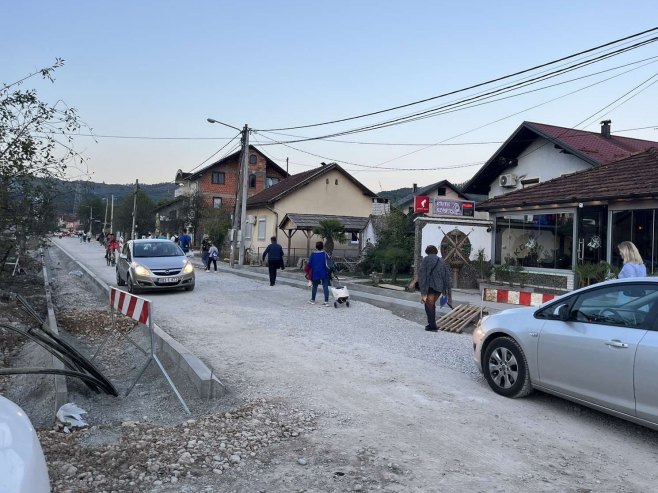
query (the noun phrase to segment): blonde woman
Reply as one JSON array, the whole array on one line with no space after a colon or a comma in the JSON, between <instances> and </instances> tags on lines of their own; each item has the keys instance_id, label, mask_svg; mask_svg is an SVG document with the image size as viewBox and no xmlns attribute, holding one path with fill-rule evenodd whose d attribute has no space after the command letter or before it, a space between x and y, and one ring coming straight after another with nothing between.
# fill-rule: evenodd
<instances>
[{"instance_id":1,"label":"blonde woman","mask_svg":"<svg viewBox=\"0 0 658 493\"><path fill-rule=\"evenodd\" d=\"M619 279L637 277L647 277L646 269L641 256L635 245L629 241L623 241L617 247L623 260L623 266L618 276Z\"/></svg>"}]
</instances>

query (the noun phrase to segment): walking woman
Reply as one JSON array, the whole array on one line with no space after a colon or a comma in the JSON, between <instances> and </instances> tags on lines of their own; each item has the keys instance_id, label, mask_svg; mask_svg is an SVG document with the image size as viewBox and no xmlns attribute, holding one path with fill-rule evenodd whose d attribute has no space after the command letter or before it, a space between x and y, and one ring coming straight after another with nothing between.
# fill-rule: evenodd
<instances>
[{"instance_id":1,"label":"walking woman","mask_svg":"<svg viewBox=\"0 0 658 493\"><path fill-rule=\"evenodd\" d=\"M639 251L633 243L629 241L623 241L617 247L622 258L623 262L623 266L618 276L618 279L636 277L647 277L646 269Z\"/></svg>"},{"instance_id":2,"label":"walking woman","mask_svg":"<svg viewBox=\"0 0 658 493\"><path fill-rule=\"evenodd\" d=\"M318 241L316 244L316 250L312 252L308 260L308 265L311 271L312 289L311 299L309 301L310 304L316 304L315 300L317 292L318 286L321 282L323 288L324 298L323 306L329 306L329 291L328 287L329 283L329 277L330 273L327 267L327 255L324 249L324 245L322 241Z\"/></svg>"},{"instance_id":3,"label":"walking woman","mask_svg":"<svg viewBox=\"0 0 658 493\"><path fill-rule=\"evenodd\" d=\"M434 245L430 245L424 250L428 256L424 257L418 270L418 282L421 293L421 303L424 304L428 322L424 330L435 332L438 330L436 324L436 302L441 295L449 296L451 288L450 281L450 273L448 267L442 259L438 257L438 250Z\"/></svg>"}]
</instances>

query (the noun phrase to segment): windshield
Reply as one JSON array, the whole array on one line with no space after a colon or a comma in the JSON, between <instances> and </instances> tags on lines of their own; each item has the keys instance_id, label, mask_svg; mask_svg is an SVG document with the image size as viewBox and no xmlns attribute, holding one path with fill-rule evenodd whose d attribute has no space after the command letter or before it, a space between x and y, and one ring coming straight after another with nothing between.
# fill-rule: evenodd
<instances>
[{"instance_id":1,"label":"windshield","mask_svg":"<svg viewBox=\"0 0 658 493\"><path fill-rule=\"evenodd\" d=\"M133 255L135 258L144 257L169 257L184 256L184 254L177 244L170 242L166 242L142 242L134 244L133 251Z\"/></svg>"}]
</instances>

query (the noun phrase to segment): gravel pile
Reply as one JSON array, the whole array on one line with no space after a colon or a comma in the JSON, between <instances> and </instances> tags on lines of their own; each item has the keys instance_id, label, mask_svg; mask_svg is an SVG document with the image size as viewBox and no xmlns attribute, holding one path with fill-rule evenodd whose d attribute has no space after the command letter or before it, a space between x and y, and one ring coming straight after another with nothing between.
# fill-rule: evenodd
<instances>
[{"instance_id":1,"label":"gravel pile","mask_svg":"<svg viewBox=\"0 0 658 493\"><path fill-rule=\"evenodd\" d=\"M262 459L267 456L269 448L278 443L292 441L315 430L318 417L314 411L287 408L264 399L248 404L232 412L220 413L188 420L176 426L165 427L131 421L123 422L119 430L112 427L93 427L66 435L55 431L43 431L38 434L48 462L53 492L130 492L153 491L179 483L182 488L205 476L230 475L248 466L258 469L265 466Z\"/></svg>"}]
</instances>

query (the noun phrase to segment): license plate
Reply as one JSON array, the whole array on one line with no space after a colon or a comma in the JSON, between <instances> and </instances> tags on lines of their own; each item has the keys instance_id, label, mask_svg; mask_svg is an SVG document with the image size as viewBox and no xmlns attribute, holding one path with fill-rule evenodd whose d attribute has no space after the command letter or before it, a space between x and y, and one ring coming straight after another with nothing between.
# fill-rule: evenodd
<instances>
[{"instance_id":1,"label":"license plate","mask_svg":"<svg viewBox=\"0 0 658 493\"><path fill-rule=\"evenodd\" d=\"M158 278L157 281L160 284L169 284L176 283L180 281L180 278L178 277L167 277L165 278Z\"/></svg>"}]
</instances>

